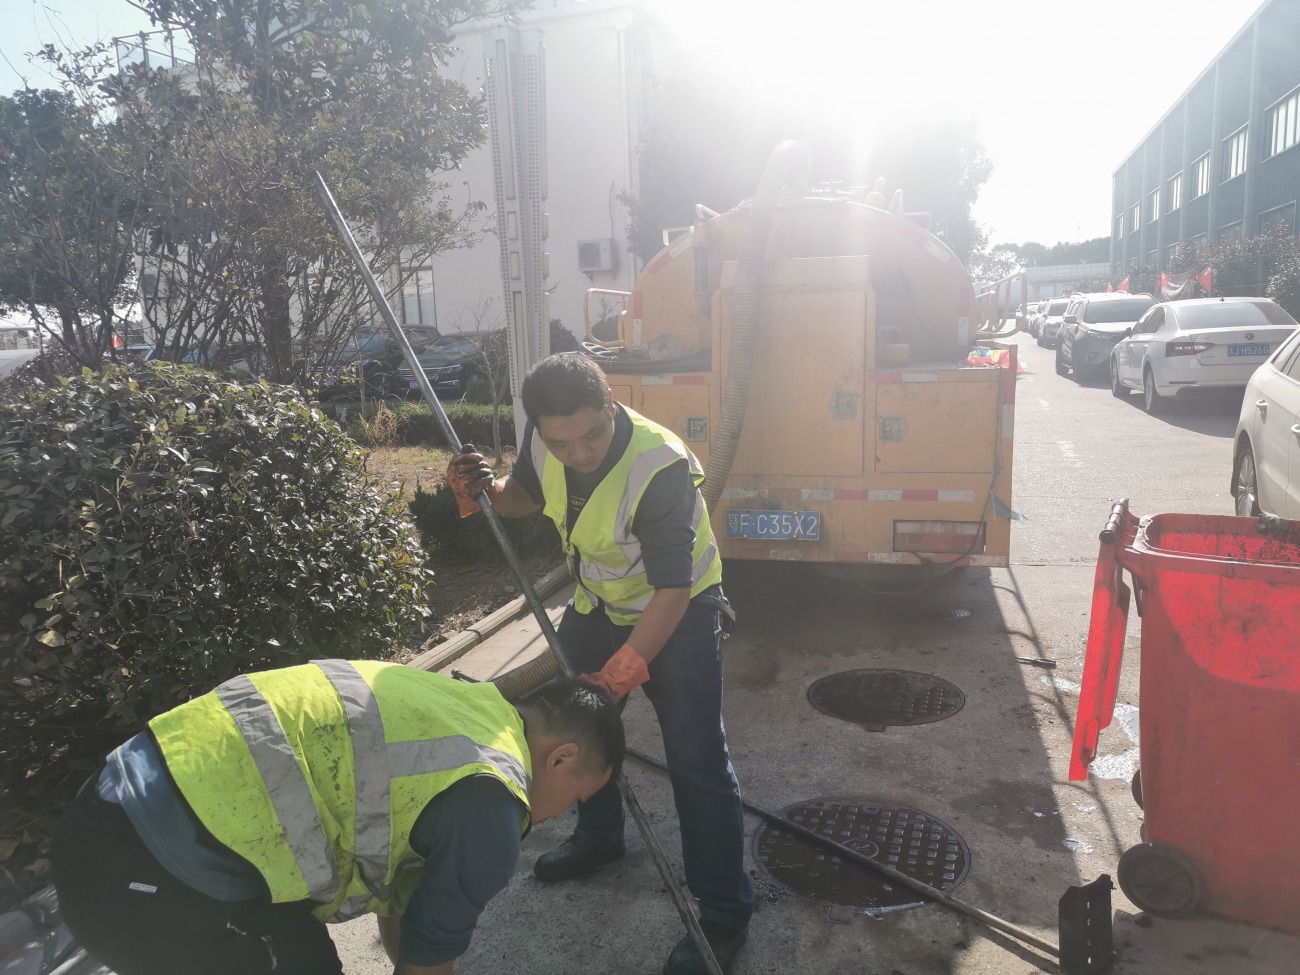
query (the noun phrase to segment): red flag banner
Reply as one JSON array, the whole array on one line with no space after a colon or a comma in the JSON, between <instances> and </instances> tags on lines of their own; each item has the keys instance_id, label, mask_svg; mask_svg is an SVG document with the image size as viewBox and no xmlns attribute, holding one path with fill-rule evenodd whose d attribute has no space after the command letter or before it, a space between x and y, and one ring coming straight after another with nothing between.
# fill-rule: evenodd
<instances>
[{"instance_id":1,"label":"red flag banner","mask_svg":"<svg viewBox=\"0 0 1300 975\"><path fill-rule=\"evenodd\" d=\"M1119 283L1115 290L1128 293L1130 285L1130 276L1125 276Z\"/></svg>"},{"instance_id":2,"label":"red flag banner","mask_svg":"<svg viewBox=\"0 0 1300 975\"><path fill-rule=\"evenodd\" d=\"M1106 289L1107 293L1113 293L1115 289L1108 281Z\"/></svg>"},{"instance_id":3,"label":"red flag banner","mask_svg":"<svg viewBox=\"0 0 1300 975\"><path fill-rule=\"evenodd\" d=\"M1156 295L1157 300L1166 301L1182 300L1196 297L1199 277L1198 272L1191 271L1172 275L1164 273L1160 274L1159 284Z\"/></svg>"},{"instance_id":4,"label":"red flag banner","mask_svg":"<svg viewBox=\"0 0 1300 975\"><path fill-rule=\"evenodd\" d=\"M1212 295L1212 268L1208 265L1200 273L1197 278L1199 284L1206 296Z\"/></svg>"},{"instance_id":5,"label":"red flag banner","mask_svg":"<svg viewBox=\"0 0 1300 975\"><path fill-rule=\"evenodd\" d=\"M124 348L124 343L120 334L115 331L112 335L112 346L114 350L120 350Z\"/></svg>"}]
</instances>

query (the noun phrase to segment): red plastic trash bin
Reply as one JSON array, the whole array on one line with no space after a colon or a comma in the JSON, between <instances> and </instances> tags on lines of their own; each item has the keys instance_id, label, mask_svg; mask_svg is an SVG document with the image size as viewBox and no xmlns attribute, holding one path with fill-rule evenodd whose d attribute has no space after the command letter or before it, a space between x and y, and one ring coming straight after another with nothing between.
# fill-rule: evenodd
<instances>
[{"instance_id":1,"label":"red plastic trash bin","mask_svg":"<svg viewBox=\"0 0 1300 975\"><path fill-rule=\"evenodd\" d=\"M1102 535L1070 773L1071 780L1082 780L1096 755L1099 732L1110 724L1116 699L1130 599L1123 571L1128 570L1141 623L1140 722L1140 782L1134 786L1144 811L1144 843L1124 852L1117 871L1121 887L1139 909L1174 918L1198 907L1229 918L1300 934L1300 521L1166 514L1139 521L1120 501Z\"/></svg>"}]
</instances>

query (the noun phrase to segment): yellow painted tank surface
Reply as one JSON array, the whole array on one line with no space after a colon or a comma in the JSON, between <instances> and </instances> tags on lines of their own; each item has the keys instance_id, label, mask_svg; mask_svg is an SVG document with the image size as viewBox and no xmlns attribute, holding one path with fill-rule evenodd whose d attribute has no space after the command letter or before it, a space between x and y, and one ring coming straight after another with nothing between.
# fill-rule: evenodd
<instances>
[{"instance_id":1,"label":"yellow painted tank surface","mask_svg":"<svg viewBox=\"0 0 1300 975\"><path fill-rule=\"evenodd\" d=\"M710 475L729 369L745 355L750 378L739 443L711 518L724 557L893 566L1006 565L1008 554L1016 364L1014 350L979 341L973 286L962 264L942 242L906 216L845 199L786 197L774 208L763 248L752 349L733 349L732 326L738 303L738 263L752 208L746 206L718 215L699 207L699 222L677 235L645 266L631 293L602 292L619 303L617 340L585 345L602 362L617 399L682 435ZM970 358L977 343L992 354Z\"/></svg>"}]
</instances>

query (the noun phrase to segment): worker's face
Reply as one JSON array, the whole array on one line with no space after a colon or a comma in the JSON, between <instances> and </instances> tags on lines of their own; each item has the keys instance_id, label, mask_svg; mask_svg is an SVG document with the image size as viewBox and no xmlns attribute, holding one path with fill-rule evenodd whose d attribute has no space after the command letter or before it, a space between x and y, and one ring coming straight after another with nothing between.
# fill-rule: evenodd
<instances>
[{"instance_id":1,"label":"worker's face","mask_svg":"<svg viewBox=\"0 0 1300 975\"><path fill-rule=\"evenodd\" d=\"M534 762L533 776L529 796L532 820L534 824L562 816L579 801L587 801L610 780L610 768L595 772L589 770L577 743L567 742L554 747L541 763Z\"/></svg>"},{"instance_id":2,"label":"worker's face","mask_svg":"<svg viewBox=\"0 0 1300 975\"><path fill-rule=\"evenodd\" d=\"M540 416L537 422L537 430L549 452L563 464L582 473L592 473L598 469L608 453L613 438L616 410L611 392L604 408L585 407L573 414L565 416Z\"/></svg>"}]
</instances>

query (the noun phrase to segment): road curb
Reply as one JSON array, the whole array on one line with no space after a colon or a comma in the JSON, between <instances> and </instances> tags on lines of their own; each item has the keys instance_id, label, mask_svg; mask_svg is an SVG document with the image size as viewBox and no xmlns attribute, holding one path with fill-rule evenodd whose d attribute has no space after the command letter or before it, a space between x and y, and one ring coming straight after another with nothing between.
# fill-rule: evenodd
<instances>
[{"instance_id":1,"label":"road curb","mask_svg":"<svg viewBox=\"0 0 1300 975\"><path fill-rule=\"evenodd\" d=\"M458 659L474 647L527 612L526 599L521 594L468 629L459 632L420 653L407 662L408 666L435 672ZM569 580L567 566L561 564L534 583L534 589L539 599L546 599Z\"/></svg>"}]
</instances>

